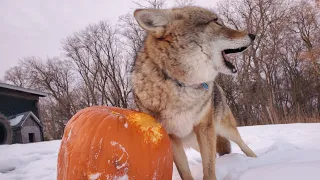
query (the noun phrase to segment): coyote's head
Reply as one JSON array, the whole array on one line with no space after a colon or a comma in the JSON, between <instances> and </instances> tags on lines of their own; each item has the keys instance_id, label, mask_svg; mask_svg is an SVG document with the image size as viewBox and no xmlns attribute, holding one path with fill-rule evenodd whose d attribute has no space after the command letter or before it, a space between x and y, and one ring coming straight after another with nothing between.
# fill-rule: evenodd
<instances>
[{"instance_id":1,"label":"coyote's head","mask_svg":"<svg viewBox=\"0 0 320 180\"><path fill-rule=\"evenodd\" d=\"M191 85L212 81L218 73L231 74L236 73L235 67L227 58L226 54L240 52L246 49L255 39L255 35L244 32L231 29L225 26L216 14L203 8L193 6L181 8L160 10L156 9L140 9L135 11L134 15L140 26L148 32L148 35L145 42L145 49L151 57L158 60L153 61L171 77L183 83Z\"/></svg>"}]
</instances>

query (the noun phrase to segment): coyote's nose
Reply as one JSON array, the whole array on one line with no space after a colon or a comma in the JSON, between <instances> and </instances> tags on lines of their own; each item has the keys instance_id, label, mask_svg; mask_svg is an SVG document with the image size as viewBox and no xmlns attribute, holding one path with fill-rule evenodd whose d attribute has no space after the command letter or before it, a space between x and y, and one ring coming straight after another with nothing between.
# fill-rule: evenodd
<instances>
[{"instance_id":1,"label":"coyote's nose","mask_svg":"<svg viewBox=\"0 0 320 180\"><path fill-rule=\"evenodd\" d=\"M250 37L252 41L254 41L256 37L257 36L253 34L249 34L249 38Z\"/></svg>"}]
</instances>

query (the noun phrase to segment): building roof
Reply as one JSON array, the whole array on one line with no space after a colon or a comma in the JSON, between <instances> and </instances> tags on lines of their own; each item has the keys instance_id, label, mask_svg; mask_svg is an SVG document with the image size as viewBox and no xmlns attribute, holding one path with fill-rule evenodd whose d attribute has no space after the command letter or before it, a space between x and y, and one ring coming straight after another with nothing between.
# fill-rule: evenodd
<instances>
[{"instance_id":1,"label":"building roof","mask_svg":"<svg viewBox=\"0 0 320 180\"><path fill-rule=\"evenodd\" d=\"M36 95L41 97L45 97L49 95L48 94L43 92L38 91L29 89L16 86L3 83L0 83L0 88L3 88L13 90L27 93Z\"/></svg>"},{"instance_id":2,"label":"building roof","mask_svg":"<svg viewBox=\"0 0 320 180\"><path fill-rule=\"evenodd\" d=\"M12 128L14 129L18 129L22 127L26 120L30 117L32 117L35 122L41 127L43 127L43 125L39 119L34 115L32 111L28 111L28 112L21 113L13 116L8 117L8 119Z\"/></svg>"}]
</instances>

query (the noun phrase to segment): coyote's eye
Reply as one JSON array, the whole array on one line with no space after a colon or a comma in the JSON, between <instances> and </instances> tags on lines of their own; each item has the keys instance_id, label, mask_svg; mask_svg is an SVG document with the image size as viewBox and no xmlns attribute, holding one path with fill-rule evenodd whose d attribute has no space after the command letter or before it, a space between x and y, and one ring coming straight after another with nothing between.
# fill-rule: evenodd
<instances>
[{"instance_id":1,"label":"coyote's eye","mask_svg":"<svg viewBox=\"0 0 320 180\"><path fill-rule=\"evenodd\" d=\"M216 17L214 22L219 25L222 26L222 25L221 21L217 18Z\"/></svg>"},{"instance_id":2,"label":"coyote's eye","mask_svg":"<svg viewBox=\"0 0 320 180\"><path fill-rule=\"evenodd\" d=\"M212 22L213 22L221 26L222 26L222 25L219 20L218 18L215 18L206 23L209 24Z\"/></svg>"}]
</instances>

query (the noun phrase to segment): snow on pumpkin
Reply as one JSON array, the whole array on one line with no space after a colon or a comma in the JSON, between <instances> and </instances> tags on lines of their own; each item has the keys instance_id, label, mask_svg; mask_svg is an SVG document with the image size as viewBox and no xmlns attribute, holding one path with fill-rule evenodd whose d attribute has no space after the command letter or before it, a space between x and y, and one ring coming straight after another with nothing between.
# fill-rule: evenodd
<instances>
[{"instance_id":1,"label":"snow on pumpkin","mask_svg":"<svg viewBox=\"0 0 320 180\"><path fill-rule=\"evenodd\" d=\"M119 179L138 180L142 179L163 180L172 179L173 161L172 152L169 137L161 125L156 122L154 118L147 114L131 110L113 107L101 106L94 106L82 110L75 114L67 124L61 144L58 157L58 180L65 180L92 179L97 180L104 179L110 180Z\"/></svg>"}]
</instances>

